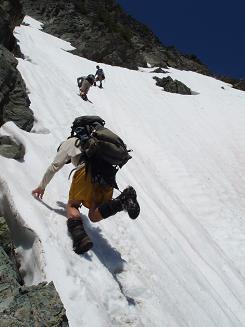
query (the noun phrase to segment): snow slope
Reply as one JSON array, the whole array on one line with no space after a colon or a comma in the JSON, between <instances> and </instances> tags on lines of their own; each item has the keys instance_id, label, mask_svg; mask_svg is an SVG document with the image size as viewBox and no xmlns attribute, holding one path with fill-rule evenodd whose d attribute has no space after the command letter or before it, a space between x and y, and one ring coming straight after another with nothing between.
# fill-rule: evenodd
<instances>
[{"instance_id":1,"label":"snow slope","mask_svg":"<svg viewBox=\"0 0 245 327\"><path fill-rule=\"evenodd\" d=\"M25 59L19 59L18 68L26 82L36 121L31 134L19 129L11 122L5 124L0 130L0 134L9 134L23 143L26 149L25 160L21 162L0 157L1 171L0 176L2 205L1 212L10 215L20 256L23 260L22 269L26 274L26 283L31 284L42 280L53 281L66 308L70 327L104 327L113 326L154 327L216 327L245 326L245 154L244 150L245 138L245 93L231 88L229 84L192 72L169 69L168 75L183 82L192 89L194 95L188 96L166 93L156 86L150 68L133 71L124 68L101 65L107 75L103 89L92 87L88 94L93 104L84 102L77 94L76 77L95 72L96 63L68 53L72 48L70 44L41 31L41 24L27 16L24 20L31 26L20 26L14 30ZM66 227L65 209L70 181L67 176L72 168L68 165L58 172L47 188L43 201L37 201L31 195L31 190L37 186L45 170L54 157L57 147L70 134L70 127L75 117L88 114L99 115L106 121L106 125L120 135L128 146L134 150L132 159L118 174L118 185L122 189L131 183L137 191L141 208L140 218L132 222L124 212L95 225L88 221L86 208L81 209L87 230L94 242L94 249L84 256L75 255ZM23 231L23 227L17 228L15 224L27 227L30 235Z\"/></svg>"}]
</instances>

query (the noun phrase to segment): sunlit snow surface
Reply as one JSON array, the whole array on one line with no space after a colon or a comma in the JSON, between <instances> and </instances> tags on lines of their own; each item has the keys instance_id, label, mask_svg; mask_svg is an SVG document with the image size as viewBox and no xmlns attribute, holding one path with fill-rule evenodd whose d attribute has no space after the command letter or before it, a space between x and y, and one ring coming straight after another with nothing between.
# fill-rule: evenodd
<instances>
[{"instance_id":1,"label":"sunlit snow surface","mask_svg":"<svg viewBox=\"0 0 245 327\"><path fill-rule=\"evenodd\" d=\"M1 170L0 175L1 186L16 217L37 234L40 241L40 264L33 265L33 280L29 279L29 283L42 279L53 280L67 311L70 327L136 326L141 327L218 327L245 326L245 109L245 93L215 79L192 72L168 69L168 74L152 74L153 67L137 71L101 64L106 76L103 89L92 87L88 95L93 104L84 102L78 95L76 77L95 72L96 63L66 52L73 49L70 44L41 31L41 24L26 16L25 21L31 25L15 28L15 36L18 40L25 59L19 59L18 68L26 83L36 121L31 134L19 129L11 122L5 124L0 130L1 134L10 134L25 145L26 151L24 163L0 157ZM37 186L46 168L52 160L61 141L69 136L71 124L75 117L89 114L102 116L107 126L121 136L132 152L133 159L117 174L120 190L130 184L136 188L141 208L140 217L134 222L123 212L100 223L92 224L84 217L87 230L94 242L94 249L84 256L76 255L72 250L72 243L66 228L65 208L70 182L68 176L72 167L67 165L57 174L48 186L42 203L31 196L31 190ZM170 76L183 82L193 91L193 95L187 96L168 93L157 87L152 78L154 76ZM22 264L32 266L32 262L29 255L29 261ZM85 216L88 210L83 208L82 212Z\"/></svg>"}]
</instances>

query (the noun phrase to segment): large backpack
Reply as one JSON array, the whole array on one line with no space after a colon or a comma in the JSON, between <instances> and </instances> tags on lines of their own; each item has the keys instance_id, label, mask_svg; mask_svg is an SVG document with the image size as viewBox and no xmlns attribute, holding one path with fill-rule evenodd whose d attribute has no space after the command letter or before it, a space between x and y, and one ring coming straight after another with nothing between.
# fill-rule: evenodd
<instances>
[{"instance_id":1,"label":"large backpack","mask_svg":"<svg viewBox=\"0 0 245 327\"><path fill-rule=\"evenodd\" d=\"M131 157L129 154L130 150L127 150L127 147L120 137L104 126L105 122L100 116L80 116L74 120L71 130L71 136L77 137L80 141L78 146L81 146L82 150L82 157L92 170L92 176L97 183L102 178L107 179L107 184L117 187L115 183L109 183L108 181L109 175L113 176L115 182L115 175L118 169L122 167Z\"/></svg>"},{"instance_id":2,"label":"large backpack","mask_svg":"<svg viewBox=\"0 0 245 327\"><path fill-rule=\"evenodd\" d=\"M93 74L89 74L86 78L86 76L84 76L77 78L77 84L79 88L82 86L83 82L85 79L92 85L93 85L95 78Z\"/></svg>"},{"instance_id":3,"label":"large backpack","mask_svg":"<svg viewBox=\"0 0 245 327\"><path fill-rule=\"evenodd\" d=\"M109 163L109 164L117 166L121 168L131 157L129 154L130 150L127 150L127 147L120 137L104 126L106 122L98 116L80 116L74 120L72 127L71 136L75 136L79 138L84 152L87 158L96 158L101 159Z\"/></svg>"}]
</instances>

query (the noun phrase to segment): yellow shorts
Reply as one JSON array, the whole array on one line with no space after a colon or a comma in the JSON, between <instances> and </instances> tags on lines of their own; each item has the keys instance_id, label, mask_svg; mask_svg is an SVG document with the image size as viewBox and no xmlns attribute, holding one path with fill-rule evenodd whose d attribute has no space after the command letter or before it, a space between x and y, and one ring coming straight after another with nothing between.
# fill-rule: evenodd
<instances>
[{"instance_id":1,"label":"yellow shorts","mask_svg":"<svg viewBox=\"0 0 245 327\"><path fill-rule=\"evenodd\" d=\"M89 208L93 205L99 205L107 201L112 199L113 192L113 188L110 186L103 186L98 184L94 184L91 182L91 178L90 174L85 172L85 167L83 167L76 171L73 177L69 193L69 200L78 201L84 205L85 207Z\"/></svg>"}]
</instances>

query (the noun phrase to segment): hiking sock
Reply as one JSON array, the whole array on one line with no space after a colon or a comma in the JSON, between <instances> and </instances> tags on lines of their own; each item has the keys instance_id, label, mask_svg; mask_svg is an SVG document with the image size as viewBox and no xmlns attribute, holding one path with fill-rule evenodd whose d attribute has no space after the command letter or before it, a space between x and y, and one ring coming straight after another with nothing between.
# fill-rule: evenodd
<instances>
[{"instance_id":1,"label":"hiking sock","mask_svg":"<svg viewBox=\"0 0 245 327\"><path fill-rule=\"evenodd\" d=\"M123 209L123 207L120 200L116 199L112 200L110 200L104 203L98 207L99 211L100 211L101 215L103 218L104 219L116 214L118 212L122 211Z\"/></svg>"},{"instance_id":2,"label":"hiking sock","mask_svg":"<svg viewBox=\"0 0 245 327\"><path fill-rule=\"evenodd\" d=\"M93 244L89 237L85 231L81 220L73 219L69 218L67 222L67 224L68 230L71 235L73 242L73 250L78 254L82 254L86 252L92 248Z\"/></svg>"}]
</instances>

